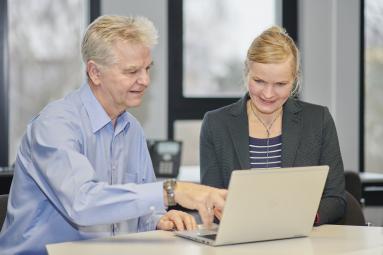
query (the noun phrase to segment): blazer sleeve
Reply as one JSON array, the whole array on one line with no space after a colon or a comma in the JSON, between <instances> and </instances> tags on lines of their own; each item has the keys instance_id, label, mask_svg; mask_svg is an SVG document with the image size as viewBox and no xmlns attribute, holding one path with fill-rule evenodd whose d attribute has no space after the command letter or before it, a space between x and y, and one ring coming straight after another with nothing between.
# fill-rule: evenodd
<instances>
[{"instance_id":1,"label":"blazer sleeve","mask_svg":"<svg viewBox=\"0 0 383 255\"><path fill-rule=\"evenodd\" d=\"M330 168L321 200L318 212L318 218L316 224L320 224L333 223L340 219L344 215L346 206L345 193L345 188L344 169L335 124L327 107L326 106L323 115L323 133L322 146L320 160L320 165L329 165Z\"/></svg>"},{"instance_id":2,"label":"blazer sleeve","mask_svg":"<svg viewBox=\"0 0 383 255\"><path fill-rule=\"evenodd\" d=\"M211 186L219 188L225 188L221 171L219 161L216 150L214 140L217 139L217 134L212 132L211 121L209 113L206 113L203 119L200 136L200 180L202 184Z\"/></svg>"}]
</instances>

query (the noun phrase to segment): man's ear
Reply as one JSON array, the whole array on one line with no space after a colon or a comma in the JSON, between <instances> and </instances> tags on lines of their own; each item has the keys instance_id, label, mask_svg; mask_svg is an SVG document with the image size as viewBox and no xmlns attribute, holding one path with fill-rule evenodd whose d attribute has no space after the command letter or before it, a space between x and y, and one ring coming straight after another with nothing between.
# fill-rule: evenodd
<instances>
[{"instance_id":1,"label":"man's ear","mask_svg":"<svg viewBox=\"0 0 383 255\"><path fill-rule=\"evenodd\" d=\"M86 67L88 76L91 81L94 85L99 85L101 82L100 77L101 79L101 74L99 66L92 60L89 60Z\"/></svg>"}]
</instances>

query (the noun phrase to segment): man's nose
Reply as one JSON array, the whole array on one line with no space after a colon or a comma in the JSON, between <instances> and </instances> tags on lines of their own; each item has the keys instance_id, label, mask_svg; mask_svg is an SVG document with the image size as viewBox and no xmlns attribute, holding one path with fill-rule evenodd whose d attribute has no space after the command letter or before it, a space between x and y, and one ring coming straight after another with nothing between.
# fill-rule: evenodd
<instances>
[{"instance_id":1,"label":"man's nose","mask_svg":"<svg viewBox=\"0 0 383 255\"><path fill-rule=\"evenodd\" d=\"M145 86L148 86L150 82L150 76L148 70L142 70L140 73L139 77L138 78L138 83Z\"/></svg>"}]
</instances>

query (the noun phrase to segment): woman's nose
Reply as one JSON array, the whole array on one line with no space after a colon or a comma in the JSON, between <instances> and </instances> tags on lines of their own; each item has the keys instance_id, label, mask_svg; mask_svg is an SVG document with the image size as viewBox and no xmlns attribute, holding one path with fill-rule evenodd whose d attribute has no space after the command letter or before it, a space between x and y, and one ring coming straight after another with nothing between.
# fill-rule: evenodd
<instances>
[{"instance_id":1,"label":"woman's nose","mask_svg":"<svg viewBox=\"0 0 383 255\"><path fill-rule=\"evenodd\" d=\"M262 91L265 98L272 98L274 95L274 89L272 85L271 84L267 84L264 88L263 91Z\"/></svg>"}]
</instances>

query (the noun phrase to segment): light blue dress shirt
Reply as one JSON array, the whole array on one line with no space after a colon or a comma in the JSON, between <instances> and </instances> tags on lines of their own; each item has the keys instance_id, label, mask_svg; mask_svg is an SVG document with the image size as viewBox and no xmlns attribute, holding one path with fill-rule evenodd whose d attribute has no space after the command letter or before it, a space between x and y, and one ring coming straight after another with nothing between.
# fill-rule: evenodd
<instances>
[{"instance_id":1,"label":"light blue dress shirt","mask_svg":"<svg viewBox=\"0 0 383 255\"><path fill-rule=\"evenodd\" d=\"M0 235L0 254L46 254L45 244L109 236L122 233L153 230L164 210L162 183L156 183L143 129L135 118L126 111L119 116L114 127L109 117L92 92L88 83L62 99L49 104L29 123L18 152L9 199L7 216Z\"/></svg>"}]
</instances>

